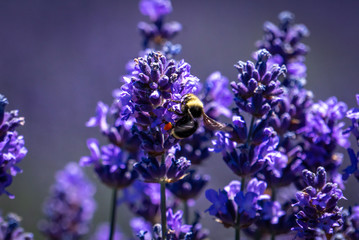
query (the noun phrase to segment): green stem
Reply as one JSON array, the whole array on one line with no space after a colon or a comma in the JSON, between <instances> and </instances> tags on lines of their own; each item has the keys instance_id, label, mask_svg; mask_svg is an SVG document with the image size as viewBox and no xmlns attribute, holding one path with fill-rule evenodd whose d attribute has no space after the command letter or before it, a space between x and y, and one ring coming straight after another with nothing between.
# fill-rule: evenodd
<instances>
[{"instance_id":1,"label":"green stem","mask_svg":"<svg viewBox=\"0 0 359 240\"><path fill-rule=\"evenodd\" d=\"M235 228L235 240L240 240L240 228Z\"/></svg>"},{"instance_id":2,"label":"green stem","mask_svg":"<svg viewBox=\"0 0 359 240\"><path fill-rule=\"evenodd\" d=\"M271 187L273 188L270 190L272 190L271 201L273 201L273 203L276 199L276 193L275 188ZM275 240L276 237L274 232L272 229L271 236L271 240Z\"/></svg>"},{"instance_id":3,"label":"green stem","mask_svg":"<svg viewBox=\"0 0 359 240\"><path fill-rule=\"evenodd\" d=\"M190 221L189 216L189 208L187 200L185 200L183 201L184 207L184 218L185 224L189 224L189 219Z\"/></svg>"},{"instance_id":4,"label":"green stem","mask_svg":"<svg viewBox=\"0 0 359 240\"><path fill-rule=\"evenodd\" d=\"M117 199L118 189L116 188L113 189L112 198L111 215L110 223L111 223L110 227L109 240L112 240L113 238L115 227L116 217L117 203Z\"/></svg>"},{"instance_id":5,"label":"green stem","mask_svg":"<svg viewBox=\"0 0 359 240\"><path fill-rule=\"evenodd\" d=\"M160 186L161 184L161 216L162 234L162 239L166 240L167 238L167 227L166 210L166 198L165 189L166 191L165 183L166 185L165 181L161 181Z\"/></svg>"},{"instance_id":6,"label":"green stem","mask_svg":"<svg viewBox=\"0 0 359 240\"><path fill-rule=\"evenodd\" d=\"M248 145L251 139L252 135L253 128L254 124L255 118L256 117L252 116L249 130L247 139L246 144L247 145Z\"/></svg>"},{"instance_id":7,"label":"green stem","mask_svg":"<svg viewBox=\"0 0 359 240\"><path fill-rule=\"evenodd\" d=\"M167 228L166 209L166 184L165 180L164 180L160 182L160 186L161 202L160 208L161 210L161 216L162 234L162 238L163 240L167 240ZM165 156L163 153L161 161L161 165L164 164L165 164Z\"/></svg>"}]
</instances>

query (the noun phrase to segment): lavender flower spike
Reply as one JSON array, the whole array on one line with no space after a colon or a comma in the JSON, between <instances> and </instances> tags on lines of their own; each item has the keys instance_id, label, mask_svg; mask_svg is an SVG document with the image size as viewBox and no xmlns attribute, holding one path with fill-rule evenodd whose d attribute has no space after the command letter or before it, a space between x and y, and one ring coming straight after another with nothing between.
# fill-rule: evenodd
<instances>
[{"instance_id":1,"label":"lavender flower spike","mask_svg":"<svg viewBox=\"0 0 359 240\"><path fill-rule=\"evenodd\" d=\"M164 163L159 163L158 159L154 157L143 158L141 162L135 164L134 167L139 173L143 178L145 182L159 183L161 182L172 183L177 181L183 178L187 175L186 171L190 166L190 161L183 157L176 159L174 153L169 153L165 159Z\"/></svg>"},{"instance_id":2,"label":"lavender flower spike","mask_svg":"<svg viewBox=\"0 0 359 240\"><path fill-rule=\"evenodd\" d=\"M199 79L190 74L190 65L183 61L177 62L173 60L169 60L159 52L153 52L145 56L135 59L136 64L135 69L132 73L131 78L127 78L127 83L121 87L121 91L118 99L124 106L122 113L122 120L126 120L130 117L134 117L136 121L134 124L137 128L137 133L141 141L141 145L146 154L153 156L158 156L163 154L173 146L177 144L179 140L174 138L168 130L165 130L165 125L169 122L174 123L178 119L178 115L172 109L179 105L174 101L180 101L185 94L198 92Z\"/></svg>"},{"instance_id":3,"label":"lavender flower spike","mask_svg":"<svg viewBox=\"0 0 359 240\"><path fill-rule=\"evenodd\" d=\"M257 42L258 49L266 48L273 56L269 62L287 66L288 72L286 80L284 83L287 86L293 79L295 83L302 78L306 77L305 55L309 52L309 47L301 42L302 39L309 36L309 32L305 25L301 24L294 24L294 14L284 11L279 14L279 18L280 22L278 26L270 22L266 22L264 25L264 34L263 39Z\"/></svg>"},{"instance_id":4,"label":"lavender flower spike","mask_svg":"<svg viewBox=\"0 0 359 240\"><path fill-rule=\"evenodd\" d=\"M77 239L86 234L89 229L89 225L96 207L95 201L93 197L95 192L95 188L87 178L82 170L77 164L72 162L67 165L64 170L57 172L55 184L51 186L50 196L45 202L43 210L46 218L39 223L40 230L50 239Z\"/></svg>"},{"instance_id":5,"label":"lavender flower spike","mask_svg":"<svg viewBox=\"0 0 359 240\"><path fill-rule=\"evenodd\" d=\"M7 194L11 200L15 196L11 194L5 189L11 185L13 176L15 176L23 171L16 165L27 155L27 150L24 145L24 140L23 136L19 135L15 129L19 126L24 125L24 118L18 116L18 111L14 110L9 112L5 112L5 108L8 103L7 99L2 95L0 93L0 196L3 194Z\"/></svg>"},{"instance_id":6,"label":"lavender flower spike","mask_svg":"<svg viewBox=\"0 0 359 240\"><path fill-rule=\"evenodd\" d=\"M216 190L210 189L206 191L206 198L213 204L205 211L208 211L210 215L215 216L217 221L221 223L226 227L242 228L246 228L256 221L259 215L259 211L261 208L258 203L259 200L264 199L268 199L269 196L263 194L266 187L266 183L253 178L247 188L247 192L245 193L241 191L241 183L238 181L233 181L227 186L223 190L219 190L217 194Z\"/></svg>"},{"instance_id":7,"label":"lavender flower spike","mask_svg":"<svg viewBox=\"0 0 359 240\"><path fill-rule=\"evenodd\" d=\"M257 52L257 62L255 64L250 61L245 62L239 61L235 66L239 73L238 76L238 82L231 82L232 89L235 95L235 102L238 107L244 111L254 116L259 118L268 113L270 109L274 107L278 102L283 91L283 90L280 86L280 82L278 79L283 76L286 72L285 66L273 65L269 71L267 69L267 62L271 55L267 50L262 49Z\"/></svg>"},{"instance_id":8,"label":"lavender flower spike","mask_svg":"<svg viewBox=\"0 0 359 240\"><path fill-rule=\"evenodd\" d=\"M137 172L133 168L134 159L132 159L132 155L124 151L120 148L115 145L111 144L104 146L100 149L98 141L95 139L88 139L87 144L91 154L90 156L85 156L80 159L80 165L85 166L89 166L93 165L95 171L102 182L108 186L112 188L116 188L121 189L126 187L133 183L133 182L138 176Z\"/></svg>"},{"instance_id":9,"label":"lavender flower spike","mask_svg":"<svg viewBox=\"0 0 359 240\"><path fill-rule=\"evenodd\" d=\"M298 236L307 239L314 239L317 237L321 237L324 239L333 235L334 233L334 228L342 226L343 222L342 217L342 209L337 206L338 201L345 198L337 185L327 181L327 173L323 167L318 167L317 172L313 173L308 170L303 170L303 177L307 187L296 194L298 202L292 205L297 206L301 209L296 215L298 227L291 229L298 232Z\"/></svg>"},{"instance_id":10,"label":"lavender flower spike","mask_svg":"<svg viewBox=\"0 0 359 240\"><path fill-rule=\"evenodd\" d=\"M197 175L195 170L190 170L188 175L182 179L174 183L170 184L166 186L176 197L182 200L187 200L192 199L197 197L209 180L211 178L207 175L202 176L198 174Z\"/></svg>"}]
</instances>

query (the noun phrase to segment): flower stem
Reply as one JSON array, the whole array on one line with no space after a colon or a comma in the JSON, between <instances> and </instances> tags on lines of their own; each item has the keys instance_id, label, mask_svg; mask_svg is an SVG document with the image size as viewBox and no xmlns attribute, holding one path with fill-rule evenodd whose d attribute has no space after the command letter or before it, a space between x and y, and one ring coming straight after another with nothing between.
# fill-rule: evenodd
<instances>
[{"instance_id":1,"label":"flower stem","mask_svg":"<svg viewBox=\"0 0 359 240\"><path fill-rule=\"evenodd\" d=\"M276 190L273 186L272 189L271 201L272 199L273 203L276 199ZM271 240L275 240L276 237L274 231L272 230L271 236Z\"/></svg>"},{"instance_id":2,"label":"flower stem","mask_svg":"<svg viewBox=\"0 0 359 240\"><path fill-rule=\"evenodd\" d=\"M162 180L160 184L161 186L161 216L162 234L162 239L166 240L167 238L167 227L166 210L166 196L165 191L166 189L165 184L167 184L163 181Z\"/></svg>"},{"instance_id":3,"label":"flower stem","mask_svg":"<svg viewBox=\"0 0 359 240\"><path fill-rule=\"evenodd\" d=\"M162 238L163 240L167 240L167 228L166 209L166 182L161 180L160 185L161 203L160 207L161 211L161 216L162 234ZM161 165L164 164L165 164L165 156L163 153L161 161Z\"/></svg>"},{"instance_id":4,"label":"flower stem","mask_svg":"<svg viewBox=\"0 0 359 240\"><path fill-rule=\"evenodd\" d=\"M238 227L239 228L235 228L235 240L240 240L240 228Z\"/></svg>"},{"instance_id":5,"label":"flower stem","mask_svg":"<svg viewBox=\"0 0 359 240\"><path fill-rule=\"evenodd\" d=\"M116 188L113 189L112 199L111 214L111 218L110 223L111 223L110 227L109 240L112 240L113 238L115 226L116 218L117 200L118 189Z\"/></svg>"},{"instance_id":6,"label":"flower stem","mask_svg":"<svg viewBox=\"0 0 359 240\"><path fill-rule=\"evenodd\" d=\"M190 221L189 216L189 208L187 200L185 200L183 201L184 207L184 218L185 224L189 224L189 219Z\"/></svg>"},{"instance_id":7,"label":"flower stem","mask_svg":"<svg viewBox=\"0 0 359 240\"><path fill-rule=\"evenodd\" d=\"M252 136L253 129L255 118L256 117L252 116L249 130L247 139L246 144L247 145L249 144Z\"/></svg>"}]
</instances>

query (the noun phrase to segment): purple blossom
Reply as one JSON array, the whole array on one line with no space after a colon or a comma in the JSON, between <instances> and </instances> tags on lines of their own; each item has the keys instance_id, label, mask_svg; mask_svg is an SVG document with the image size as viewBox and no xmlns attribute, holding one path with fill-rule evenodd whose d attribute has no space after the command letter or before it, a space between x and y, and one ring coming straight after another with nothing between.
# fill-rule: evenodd
<instances>
[{"instance_id":1,"label":"purple blossom","mask_svg":"<svg viewBox=\"0 0 359 240\"><path fill-rule=\"evenodd\" d=\"M167 185L166 187L178 198L182 200L187 200L192 199L198 197L198 196L202 190L209 180L211 178L207 175L203 175L203 177L194 170L190 170L188 175L176 182Z\"/></svg>"},{"instance_id":2,"label":"purple blossom","mask_svg":"<svg viewBox=\"0 0 359 240\"><path fill-rule=\"evenodd\" d=\"M295 132L300 129L306 126L307 121L306 116L307 112L313 104L312 101L313 96L312 92L306 90L302 88L292 87L294 88L284 88L285 92L282 96L282 100L274 109L272 116L270 116L269 125L273 127L276 132L280 135L284 137L289 132Z\"/></svg>"},{"instance_id":3,"label":"purple blossom","mask_svg":"<svg viewBox=\"0 0 359 240\"><path fill-rule=\"evenodd\" d=\"M132 155L127 153L123 151L118 147L112 144L107 145L100 148L97 139L88 139L87 144L91 154L90 156L85 156L80 159L80 164L83 166L93 166L95 171L102 182L108 186L112 188L124 188L130 185L138 176L137 172L133 168L133 164L136 160L132 158Z\"/></svg>"},{"instance_id":4,"label":"purple blossom","mask_svg":"<svg viewBox=\"0 0 359 240\"><path fill-rule=\"evenodd\" d=\"M110 227L108 223L103 223L97 227L96 231L92 237L91 236L90 240L108 240L109 233L110 229ZM116 227L114 232L113 239L114 240L122 240L126 239L117 227Z\"/></svg>"},{"instance_id":5,"label":"purple blossom","mask_svg":"<svg viewBox=\"0 0 359 240\"><path fill-rule=\"evenodd\" d=\"M297 131L298 134L301 134L304 140L303 147L305 156L303 160L306 167L312 169L312 170L319 166L323 166L332 177L338 174L338 169L342 162L342 155L335 152L338 146L348 148L350 144L348 138L348 134L344 134L342 129L344 125L343 119L346 113L347 107L345 103L339 101L334 97L330 97L326 102L320 101L312 105L306 117L306 125Z\"/></svg>"},{"instance_id":6,"label":"purple blossom","mask_svg":"<svg viewBox=\"0 0 359 240\"><path fill-rule=\"evenodd\" d=\"M130 225L134 236L137 236L141 231L143 234L143 240L152 240L152 224L140 217L135 217L137 218L132 218L130 222Z\"/></svg>"},{"instance_id":7,"label":"purple blossom","mask_svg":"<svg viewBox=\"0 0 359 240\"><path fill-rule=\"evenodd\" d=\"M132 129L134 120L135 119L131 118L126 121L121 121L120 114L124 108L120 102L116 101L110 107L102 102L98 102L96 112L96 116L90 118L86 125L88 127L99 127L102 134L106 136L109 141L113 144L133 154L140 152L138 136L134 134ZM119 91L115 89L114 94L115 98L119 97Z\"/></svg>"},{"instance_id":8,"label":"purple blossom","mask_svg":"<svg viewBox=\"0 0 359 240\"><path fill-rule=\"evenodd\" d=\"M323 167L318 167L317 172L314 173L304 169L303 174L304 181L307 185L306 188L296 194L298 202L292 205L294 206L298 206L300 210L296 215L298 226L292 229L298 232L298 236L307 239L311 239L325 235L330 236L334 234L334 228L342 226L343 222L342 217L342 208L337 207L337 203L341 198L345 199L341 191L336 184L327 181L327 173Z\"/></svg>"},{"instance_id":9,"label":"purple blossom","mask_svg":"<svg viewBox=\"0 0 359 240\"><path fill-rule=\"evenodd\" d=\"M171 0L141 0L139 7L142 14L150 17L151 23L141 22L137 25L140 32L143 37L143 49L147 49L152 43L157 47L163 47L175 36L181 31L182 27L180 23L175 21L169 22L164 22L164 16L168 15L172 10ZM172 50L170 54L165 53L167 56L171 56L181 49L176 48L174 52Z\"/></svg>"},{"instance_id":10,"label":"purple blossom","mask_svg":"<svg viewBox=\"0 0 359 240\"><path fill-rule=\"evenodd\" d=\"M160 185L156 183L146 183L139 181L135 181L130 187L123 189L124 193L123 198L118 201L121 202L125 202L133 213L144 218L148 222L155 224L159 218L160 196ZM173 196L169 190L166 190L166 199L167 199L166 203L168 208L174 208L177 204L175 201Z\"/></svg>"},{"instance_id":11,"label":"purple blossom","mask_svg":"<svg viewBox=\"0 0 359 240\"><path fill-rule=\"evenodd\" d=\"M350 109L346 114L346 117L352 120L359 120L359 108L354 108ZM359 106L359 94L356 94L357 105L358 104Z\"/></svg>"},{"instance_id":12,"label":"purple blossom","mask_svg":"<svg viewBox=\"0 0 359 240\"><path fill-rule=\"evenodd\" d=\"M269 195L265 194L265 191L267 187L267 183L263 181L261 181L256 178L253 178L248 182L247 187L247 192L251 192L255 193L258 197L259 200L268 199L270 198Z\"/></svg>"},{"instance_id":13,"label":"purple blossom","mask_svg":"<svg viewBox=\"0 0 359 240\"><path fill-rule=\"evenodd\" d=\"M270 221L271 224L278 224L279 220L279 218L286 214L285 213L282 209L281 206L281 204L277 201L273 201L275 202L270 201L266 201L263 203L261 217L264 219L262 220L266 220Z\"/></svg>"},{"instance_id":14,"label":"purple blossom","mask_svg":"<svg viewBox=\"0 0 359 240\"><path fill-rule=\"evenodd\" d=\"M305 25L299 24L294 24L294 14L285 11L279 14L280 24L277 26L271 22L266 22L264 25L264 34L263 39L257 42L258 49L266 48L273 56L272 62L279 65L286 64L288 71L287 78L285 82L285 85L291 84L289 80L298 80L306 77L305 55L308 53L309 49L306 45L301 42L303 38L309 36L309 32Z\"/></svg>"},{"instance_id":15,"label":"purple blossom","mask_svg":"<svg viewBox=\"0 0 359 240\"><path fill-rule=\"evenodd\" d=\"M345 232L344 232L347 239L354 240L359 238L359 206L355 206L349 209L349 211L350 215L347 217L347 221L348 222L344 223L348 225L345 228Z\"/></svg>"},{"instance_id":16,"label":"purple blossom","mask_svg":"<svg viewBox=\"0 0 359 240\"><path fill-rule=\"evenodd\" d=\"M162 155L179 141L172 137L170 131L165 130L164 127L167 122L174 123L179 116L171 110L179 106L174 101L180 101L185 94L198 92L199 80L190 74L190 65L183 61L177 62L173 60L169 60L159 52L153 52L143 57L135 59L136 63L135 69L125 85L121 86L121 91L118 100L125 106L121 114L123 121L133 116L136 121L137 133L141 141L141 145L146 154L153 156Z\"/></svg>"},{"instance_id":17,"label":"purple blossom","mask_svg":"<svg viewBox=\"0 0 359 240\"><path fill-rule=\"evenodd\" d=\"M239 61L235 66L239 73L238 76L238 82L231 82L232 90L235 96L235 103L240 109L256 117L260 118L268 113L270 109L277 105L284 90L280 86L280 82L278 79L285 75L286 70L285 66L273 65L267 72L267 60L272 56L266 49L262 49L257 52L257 62L255 64L250 61L245 62Z\"/></svg>"},{"instance_id":18,"label":"purple blossom","mask_svg":"<svg viewBox=\"0 0 359 240\"><path fill-rule=\"evenodd\" d=\"M0 239L7 240L33 240L34 238L32 233L30 233L24 232L24 229L20 226L21 218L17 215L13 213L9 213L5 218L3 218L0 213Z\"/></svg>"},{"instance_id":19,"label":"purple blossom","mask_svg":"<svg viewBox=\"0 0 359 240\"><path fill-rule=\"evenodd\" d=\"M254 127L252 142L252 144L248 146L247 144L239 144L231 140L229 135L222 132L215 133L217 139L212 141L214 147L210 149L210 151L221 152L224 160L228 166L236 175L241 176L247 176L255 174L263 168L268 160L271 161L272 157L270 153L273 152L275 143L272 141L270 136L274 134L270 128L264 128L260 124Z\"/></svg>"},{"instance_id":20,"label":"purple blossom","mask_svg":"<svg viewBox=\"0 0 359 240\"><path fill-rule=\"evenodd\" d=\"M322 142L328 144L334 141L338 145L345 147L349 146L348 136L342 134L344 123L340 122L344 117L346 113L347 109L347 105L343 102L339 102L335 97L330 97L326 102L320 101L312 105L311 109L307 115L307 123L305 127L300 130L300 132L303 132L306 138L310 138L313 143L317 143Z\"/></svg>"},{"instance_id":21,"label":"purple blossom","mask_svg":"<svg viewBox=\"0 0 359 240\"><path fill-rule=\"evenodd\" d=\"M219 190L217 194L216 190L210 189L206 191L206 198L213 204L205 211L208 211L210 215L215 216L217 221L221 223L226 227L235 227L246 228L256 221L259 215L261 208L257 201L262 199L266 199L270 196L262 195L266 187L266 183L262 181L258 181L257 179L253 179L248 186L247 192L245 194L241 189L241 184L237 181L233 181L222 190ZM251 190L256 192L249 191Z\"/></svg>"},{"instance_id":22,"label":"purple blossom","mask_svg":"<svg viewBox=\"0 0 359 240\"><path fill-rule=\"evenodd\" d=\"M163 181L167 183L172 183L180 180L186 176L186 172L190 165L190 161L183 157L177 159L173 153L168 153L163 163L160 163L158 159L155 157L142 158L141 162L135 163L134 167L146 182L158 183Z\"/></svg>"},{"instance_id":23,"label":"purple blossom","mask_svg":"<svg viewBox=\"0 0 359 240\"><path fill-rule=\"evenodd\" d=\"M12 200L15 196L8 192L6 188L10 186L12 182L12 178L23 171L16 165L27 155L27 150L24 145L24 140L23 136L19 135L15 129L19 126L24 125L24 118L18 116L18 111L14 110L9 112L5 112L5 108L8 103L7 99L2 95L0 93L0 195L5 194L9 196Z\"/></svg>"},{"instance_id":24,"label":"purple blossom","mask_svg":"<svg viewBox=\"0 0 359 240\"><path fill-rule=\"evenodd\" d=\"M182 235L184 235L191 230L191 225L188 225L182 224L182 220L183 212L180 210L179 210L175 213L173 213L173 211L170 207L167 211L166 215L167 217L167 222L170 234L169 235L170 238L177 239L179 240L181 236Z\"/></svg>"},{"instance_id":25,"label":"purple blossom","mask_svg":"<svg viewBox=\"0 0 359 240\"><path fill-rule=\"evenodd\" d=\"M228 88L229 84L229 80L218 71L211 73L206 80L203 91L203 95L202 100L204 104L204 109L207 115L215 119L222 115L226 117L231 117L232 113L229 108L232 103L232 96L231 92Z\"/></svg>"},{"instance_id":26,"label":"purple blossom","mask_svg":"<svg viewBox=\"0 0 359 240\"><path fill-rule=\"evenodd\" d=\"M156 21L164 16L169 14L172 10L172 5L170 0L141 0L139 4L139 7L142 14L150 17L151 21Z\"/></svg>"},{"instance_id":27,"label":"purple blossom","mask_svg":"<svg viewBox=\"0 0 359 240\"><path fill-rule=\"evenodd\" d=\"M268 163L267 170L271 172L277 178L281 178L283 173L283 169L287 166L288 161L288 157L284 154L275 150L267 155L268 159L270 159L270 160L266 162Z\"/></svg>"},{"instance_id":28,"label":"purple blossom","mask_svg":"<svg viewBox=\"0 0 359 240\"><path fill-rule=\"evenodd\" d=\"M78 239L89 231L89 225L96 207L95 201L93 197L95 192L95 188L85 175L81 168L75 163L68 163L65 168L56 174L56 182L51 188L49 197L44 204L43 211L45 215L45 219L40 222L39 227L41 231L46 236L51 239Z\"/></svg>"}]
</instances>

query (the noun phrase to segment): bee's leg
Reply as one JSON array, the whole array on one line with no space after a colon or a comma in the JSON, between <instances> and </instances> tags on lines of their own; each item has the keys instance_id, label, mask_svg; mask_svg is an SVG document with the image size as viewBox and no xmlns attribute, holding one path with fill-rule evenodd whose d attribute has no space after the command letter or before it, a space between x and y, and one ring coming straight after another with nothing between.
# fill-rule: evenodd
<instances>
[{"instance_id":1,"label":"bee's leg","mask_svg":"<svg viewBox=\"0 0 359 240\"><path fill-rule=\"evenodd\" d=\"M175 100L171 99L170 101L176 103L181 103L183 101L179 100Z\"/></svg>"},{"instance_id":2,"label":"bee's leg","mask_svg":"<svg viewBox=\"0 0 359 240\"><path fill-rule=\"evenodd\" d=\"M188 108L188 113L192 120L195 120L192 114Z\"/></svg>"},{"instance_id":3,"label":"bee's leg","mask_svg":"<svg viewBox=\"0 0 359 240\"><path fill-rule=\"evenodd\" d=\"M179 116L184 116L185 114L181 112L179 112L179 111L172 108L169 108L168 111L173 112Z\"/></svg>"}]
</instances>

